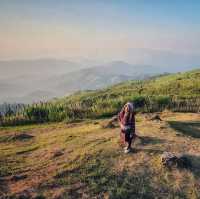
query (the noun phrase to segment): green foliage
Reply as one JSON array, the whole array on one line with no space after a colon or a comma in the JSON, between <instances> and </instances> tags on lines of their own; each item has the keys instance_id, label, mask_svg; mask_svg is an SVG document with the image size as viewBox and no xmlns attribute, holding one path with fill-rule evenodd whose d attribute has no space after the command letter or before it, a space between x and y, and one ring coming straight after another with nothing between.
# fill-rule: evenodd
<instances>
[{"instance_id":1,"label":"green foliage","mask_svg":"<svg viewBox=\"0 0 200 199\"><path fill-rule=\"evenodd\" d=\"M32 123L67 121L68 122L81 119L94 118L99 118L111 116L118 113L122 106L128 101L134 102L136 109L136 111L149 112L161 111L165 109L169 109L173 111L186 112L198 112L200 109L200 69L185 73L180 73L173 75L168 75L150 79L151 80L139 81L128 81L102 90L79 92L61 99L53 100L46 103L40 103L27 106L19 113L13 116L13 114L7 114L4 118L0 117L0 122L2 126Z\"/></svg>"},{"instance_id":2,"label":"green foliage","mask_svg":"<svg viewBox=\"0 0 200 199\"><path fill-rule=\"evenodd\" d=\"M47 121L48 119L48 110L45 104L42 103L40 106L35 105L31 106L28 106L26 109L25 107L24 114L30 121L39 122Z\"/></svg>"}]
</instances>

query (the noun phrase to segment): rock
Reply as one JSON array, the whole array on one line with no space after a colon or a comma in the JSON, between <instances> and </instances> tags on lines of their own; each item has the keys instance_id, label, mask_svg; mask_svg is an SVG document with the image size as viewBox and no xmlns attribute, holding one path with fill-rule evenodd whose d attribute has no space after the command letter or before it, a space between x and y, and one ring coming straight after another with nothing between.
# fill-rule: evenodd
<instances>
[{"instance_id":1,"label":"rock","mask_svg":"<svg viewBox=\"0 0 200 199\"><path fill-rule=\"evenodd\" d=\"M155 121L162 121L162 120L158 114L153 115L150 119L150 120Z\"/></svg>"},{"instance_id":2,"label":"rock","mask_svg":"<svg viewBox=\"0 0 200 199\"><path fill-rule=\"evenodd\" d=\"M182 155L175 155L174 153L168 152L164 152L161 156L161 164L166 167L169 168L175 167L176 168L189 168L191 167L191 163L189 159L186 156Z\"/></svg>"}]
</instances>

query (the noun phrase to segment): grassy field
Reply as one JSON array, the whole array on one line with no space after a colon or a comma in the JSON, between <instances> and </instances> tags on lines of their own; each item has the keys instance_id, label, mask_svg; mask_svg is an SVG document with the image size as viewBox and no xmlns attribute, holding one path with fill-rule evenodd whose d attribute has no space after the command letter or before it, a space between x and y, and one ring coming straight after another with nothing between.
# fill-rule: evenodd
<instances>
[{"instance_id":1,"label":"grassy field","mask_svg":"<svg viewBox=\"0 0 200 199\"><path fill-rule=\"evenodd\" d=\"M195 199L200 198L200 114L163 112L160 116L163 120L160 122L149 120L146 114L137 115L137 134L142 138L135 141L135 152L125 155L119 143L119 128L103 128L102 124L108 120L90 120L72 124L58 123L1 128L0 131L0 198L48 198L52 199L65 198L108 198L112 199L129 198L182 198ZM191 159L193 167L189 170L183 169L182 170L176 169L168 170L162 167L160 163L160 156L164 151L168 151L185 154Z\"/></svg>"}]
</instances>

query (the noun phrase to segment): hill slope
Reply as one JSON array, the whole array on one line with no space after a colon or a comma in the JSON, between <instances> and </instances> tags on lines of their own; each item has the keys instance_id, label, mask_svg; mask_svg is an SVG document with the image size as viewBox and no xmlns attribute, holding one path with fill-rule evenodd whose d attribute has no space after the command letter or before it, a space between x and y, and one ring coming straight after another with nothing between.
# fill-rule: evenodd
<instances>
[{"instance_id":1,"label":"hill slope","mask_svg":"<svg viewBox=\"0 0 200 199\"><path fill-rule=\"evenodd\" d=\"M11 125L43 122L62 121L70 121L80 119L91 118L89 119L99 118L116 114L123 105L128 101L134 101L136 109L136 111L145 112L150 112L161 111L165 109L181 112L200 112L200 70L193 71L171 75L165 75L159 76L146 80L129 81L108 87L109 88L93 91L80 91L70 96L52 100L46 103L40 103L27 107L21 114L1 121L1 125Z\"/></svg>"},{"instance_id":2,"label":"hill slope","mask_svg":"<svg viewBox=\"0 0 200 199\"><path fill-rule=\"evenodd\" d=\"M147 95L177 95L182 96L187 95L191 96L192 95L200 95L200 69L196 70L183 73L179 73L170 75L158 76L147 80L139 81L129 81L120 83L120 84L109 87L107 89L103 89L98 91L90 92L83 92L65 98L65 99L69 99L74 97L76 98L80 97L80 99L82 99L84 95L86 97L91 96L96 96L98 95L100 97L105 95L105 94L109 95L113 94L118 95L128 95L132 94Z\"/></svg>"},{"instance_id":3,"label":"hill slope","mask_svg":"<svg viewBox=\"0 0 200 199\"><path fill-rule=\"evenodd\" d=\"M183 96L187 97L196 96L200 96L200 69L196 70L183 73L179 73L170 75L163 75L159 76L146 80L141 81L135 80L128 81L120 83L116 85L108 87L104 89L93 91L88 91L78 92L70 96L65 97L54 101L54 103L79 103L89 100L96 104L95 100L98 101L105 101L103 102L110 101L123 101L123 99L128 100L134 99L134 96Z\"/></svg>"},{"instance_id":4,"label":"hill slope","mask_svg":"<svg viewBox=\"0 0 200 199\"><path fill-rule=\"evenodd\" d=\"M183 67L178 67L178 69L174 71L173 67L163 67L151 65L131 64L121 61L113 61L113 62L96 65L91 65L84 63L86 62L80 63L72 62L64 60L44 59L39 60L5 61L0 61L0 69L2 72L0 75L0 91L2 95L0 97L0 102L11 102L9 103L17 102L30 103L43 100L48 100L56 97L60 97L64 95L68 95L79 90L89 90L102 89L108 86L113 85L128 80L140 80L147 79L155 75L161 74L167 72L184 71L187 69ZM41 97L41 92L43 96Z\"/></svg>"},{"instance_id":5,"label":"hill slope","mask_svg":"<svg viewBox=\"0 0 200 199\"><path fill-rule=\"evenodd\" d=\"M142 138L135 143L136 151L127 155L123 154L122 149L118 144L119 132L119 128L107 129L101 128L101 123L106 121L100 120L69 124L61 123L52 124L0 129L0 198L5 197L16 198L20 196L24 198L34 198L36 197L52 199L59 198L108 198L112 199L125 198L171 198L184 199L199 198L200 188L199 184L200 176L200 159L199 155L200 151L200 135L199 122L200 118L198 114L165 113L161 114L162 122L155 122L146 120L144 115L137 115L137 134ZM189 170L181 170L177 169L169 170L164 169L160 164L160 155L165 151L169 151L186 154L192 162L193 167Z\"/></svg>"}]
</instances>

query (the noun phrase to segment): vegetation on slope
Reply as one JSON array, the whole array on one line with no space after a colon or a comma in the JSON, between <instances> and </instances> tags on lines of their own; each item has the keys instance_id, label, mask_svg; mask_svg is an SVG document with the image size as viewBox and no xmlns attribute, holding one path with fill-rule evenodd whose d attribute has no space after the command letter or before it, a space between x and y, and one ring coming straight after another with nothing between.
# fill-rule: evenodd
<instances>
[{"instance_id":1,"label":"vegetation on slope","mask_svg":"<svg viewBox=\"0 0 200 199\"><path fill-rule=\"evenodd\" d=\"M200 70L195 70L188 72L184 73L180 73L169 75L163 76L140 82L130 81L126 83L123 83L113 87L111 87L118 91L123 90L129 90L138 94L149 95L168 95L189 96L195 96L200 95Z\"/></svg>"},{"instance_id":2,"label":"vegetation on slope","mask_svg":"<svg viewBox=\"0 0 200 199\"><path fill-rule=\"evenodd\" d=\"M112 115L117 113L123 104L128 101L133 101L137 110L137 111L148 112L161 111L167 108L173 111L190 112L198 112L200 105L200 70L197 70L189 72L163 76L143 81L130 81L113 86L102 90L92 91L78 92L70 96L44 103L35 104L25 107L21 113L8 118L4 118L0 121L2 125L11 125L31 123L58 121L68 121L89 118L98 118Z\"/></svg>"}]
</instances>

